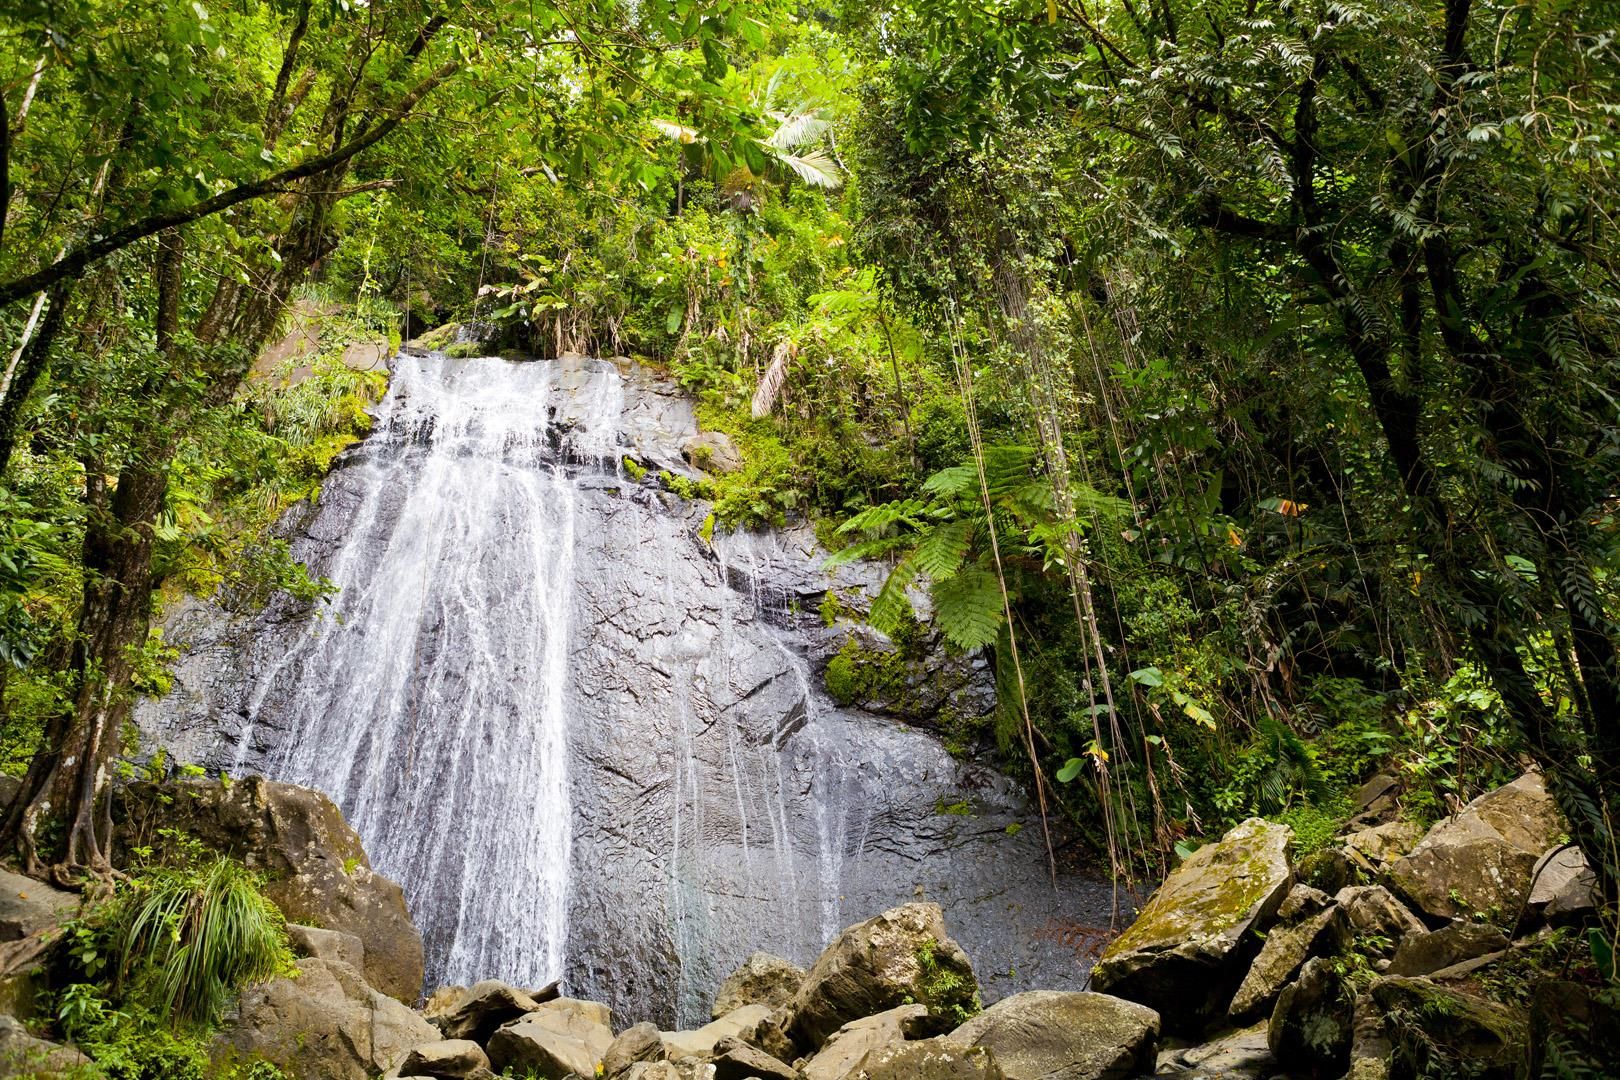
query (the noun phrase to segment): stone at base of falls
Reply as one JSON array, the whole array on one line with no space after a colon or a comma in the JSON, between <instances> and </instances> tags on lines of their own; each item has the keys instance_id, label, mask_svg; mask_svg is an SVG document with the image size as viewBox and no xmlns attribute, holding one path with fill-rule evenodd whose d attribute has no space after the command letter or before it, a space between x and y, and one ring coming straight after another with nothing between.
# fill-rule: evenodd
<instances>
[{"instance_id":1,"label":"stone at base of falls","mask_svg":"<svg viewBox=\"0 0 1620 1080\"><path fill-rule=\"evenodd\" d=\"M1428 926L1397 899L1383 885L1347 886L1336 894L1335 899L1345 911L1353 931L1361 935L1380 938L1392 943L1399 942L1409 935L1422 935L1428 932Z\"/></svg>"},{"instance_id":2,"label":"stone at base of falls","mask_svg":"<svg viewBox=\"0 0 1620 1080\"><path fill-rule=\"evenodd\" d=\"M329 797L317 791L253 776L227 784L207 778L181 779L159 784L141 781L119 790L115 812L124 826L161 848L163 828L177 829L267 875L265 893L291 922L353 933L363 944L365 981L401 1002L414 1003L420 994L424 977L423 942L407 911L400 885L373 871L358 836Z\"/></svg>"},{"instance_id":3,"label":"stone at base of falls","mask_svg":"<svg viewBox=\"0 0 1620 1080\"><path fill-rule=\"evenodd\" d=\"M978 984L969 959L957 943L948 936L940 907L932 903L911 903L890 910L844 930L818 958L786 1009L784 1032L803 1053L813 1052L845 1024L906 1003L921 1003L943 1026L978 1009Z\"/></svg>"},{"instance_id":4,"label":"stone at base of falls","mask_svg":"<svg viewBox=\"0 0 1620 1080\"><path fill-rule=\"evenodd\" d=\"M641 1022L627 1029L618 1036L604 1054L602 1061L602 1074L605 1080L614 1080L637 1063L663 1061L667 1056L663 1041L656 1026L648 1022Z\"/></svg>"},{"instance_id":5,"label":"stone at base of falls","mask_svg":"<svg viewBox=\"0 0 1620 1080\"><path fill-rule=\"evenodd\" d=\"M1252 817L1190 855L1156 890L1129 929L1108 946L1092 973L1092 988L1148 1006L1159 1012L1168 1031L1196 1033L1207 1021L1223 1014L1252 957L1252 933L1268 924L1293 882L1288 850L1293 834L1289 827Z\"/></svg>"},{"instance_id":6,"label":"stone at base of falls","mask_svg":"<svg viewBox=\"0 0 1620 1080\"><path fill-rule=\"evenodd\" d=\"M1529 897L1532 870L1543 853L1556 844L1566 827L1538 772L1531 771L1506 785L1474 799L1455 816L1436 823L1412 852L1389 866L1388 875L1394 887L1420 911L1440 920L1479 912L1517 913Z\"/></svg>"},{"instance_id":7,"label":"stone at base of falls","mask_svg":"<svg viewBox=\"0 0 1620 1080\"><path fill-rule=\"evenodd\" d=\"M732 1036L717 1044L712 1062L715 1080L799 1080L799 1073L792 1067Z\"/></svg>"},{"instance_id":8,"label":"stone at base of falls","mask_svg":"<svg viewBox=\"0 0 1620 1080\"><path fill-rule=\"evenodd\" d=\"M889 1045L870 1052L857 1068L849 1074L848 1080L1007 1080L1006 1075L998 1065L992 1052L982 1047L967 1047L945 1036L930 1039Z\"/></svg>"},{"instance_id":9,"label":"stone at base of falls","mask_svg":"<svg viewBox=\"0 0 1620 1080\"><path fill-rule=\"evenodd\" d=\"M1305 962L1297 980L1286 987L1279 996L1268 1024L1268 1045L1280 1066L1314 1075L1339 1076L1348 1068L1354 1030L1354 1000L1349 988L1328 958L1318 957Z\"/></svg>"},{"instance_id":10,"label":"stone at base of falls","mask_svg":"<svg viewBox=\"0 0 1620 1080\"><path fill-rule=\"evenodd\" d=\"M400 1063L384 1075L384 1080L409 1077L427 1077L436 1080L494 1080L488 1057L477 1043L467 1040L442 1040L413 1048Z\"/></svg>"},{"instance_id":11,"label":"stone at base of falls","mask_svg":"<svg viewBox=\"0 0 1620 1080\"><path fill-rule=\"evenodd\" d=\"M755 952L721 984L713 1003L711 1016L717 1020L745 1005L761 1004L774 1008L786 1005L803 983L806 975L805 970L792 962L766 952Z\"/></svg>"},{"instance_id":12,"label":"stone at base of falls","mask_svg":"<svg viewBox=\"0 0 1620 1080\"><path fill-rule=\"evenodd\" d=\"M1426 976L1457 964L1506 949L1509 940L1501 930L1488 924L1459 919L1444 927L1427 934L1411 935L1400 940L1386 974L1404 976Z\"/></svg>"},{"instance_id":13,"label":"stone at base of falls","mask_svg":"<svg viewBox=\"0 0 1620 1080\"><path fill-rule=\"evenodd\" d=\"M88 1059L78 1050L35 1037L29 1033L22 1023L12 1016L0 1014L0 1077L32 1077L47 1078L60 1074L81 1075L79 1071L88 1065Z\"/></svg>"},{"instance_id":14,"label":"stone at base of falls","mask_svg":"<svg viewBox=\"0 0 1620 1080\"><path fill-rule=\"evenodd\" d=\"M1337 953L1350 940L1348 918L1335 900L1308 885L1296 884L1278 910L1279 923L1269 930L1262 947L1231 1001L1227 1014L1233 1021L1242 1022L1268 1014L1281 990L1310 956Z\"/></svg>"},{"instance_id":15,"label":"stone at base of falls","mask_svg":"<svg viewBox=\"0 0 1620 1080\"><path fill-rule=\"evenodd\" d=\"M365 1080L391 1068L412 1048L440 1040L439 1030L401 1003L369 986L355 969L342 962L310 958L299 961L300 974L294 979L279 978L244 991L233 1014L215 1040L211 1053L217 1063L244 1062L262 1057L293 1077L320 1077L324 1080Z\"/></svg>"},{"instance_id":16,"label":"stone at base of falls","mask_svg":"<svg viewBox=\"0 0 1620 1080\"><path fill-rule=\"evenodd\" d=\"M498 980L483 980L467 990L449 1010L437 1015L431 1007L424 1013L437 1022L447 1039L467 1039L482 1043L487 1042L497 1029L514 1020L538 1010L542 1002L530 994ZM557 997L553 987L552 992L547 1000Z\"/></svg>"},{"instance_id":17,"label":"stone at base of falls","mask_svg":"<svg viewBox=\"0 0 1620 1080\"><path fill-rule=\"evenodd\" d=\"M287 929L289 942L296 956L339 961L359 970L364 970L364 944L357 935L343 931L339 931L288 923Z\"/></svg>"},{"instance_id":18,"label":"stone at base of falls","mask_svg":"<svg viewBox=\"0 0 1620 1080\"><path fill-rule=\"evenodd\" d=\"M1247 1028L1232 1032L1200 1045L1164 1053L1159 1056L1159 1075L1172 1073L1178 1080L1267 1080L1277 1074L1277 1063L1269 1048L1266 1021Z\"/></svg>"},{"instance_id":19,"label":"stone at base of falls","mask_svg":"<svg viewBox=\"0 0 1620 1080\"><path fill-rule=\"evenodd\" d=\"M767 1006L755 1004L744 1006L696 1030L663 1032L661 1037L670 1058L676 1060L707 1058L713 1054L715 1046L726 1038L750 1035L774 1015Z\"/></svg>"},{"instance_id":20,"label":"stone at base of falls","mask_svg":"<svg viewBox=\"0 0 1620 1080\"><path fill-rule=\"evenodd\" d=\"M1369 987L1369 995L1383 1012L1384 1030L1396 1047L1394 1074L1413 1076L1465 1076L1481 1080L1513 1080L1524 1075L1529 1051L1528 1027L1524 1018L1501 1005L1451 991L1428 979L1391 976L1379 979Z\"/></svg>"},{"instance_id":21,"label":"stone at base of falls","mask_svg":"<svg viewBox=\"0 0 1620 1080\"><path fill-rule=\"evenodd\" d=\"M1161 1017L1148 1007L1099 993L1036 990L1017 994L999 1002L954 1030L949 1037L961 1044L989 1048L1008 1080L1127 1080L1153 1068Z\"/></svg>"},{"instance_id":22,"label":"stone at base of falls","mask_svg":"<svg viewBox=\"0 0 1620 1080\"><path fill-rule=\"evenodd\" d=\"M46 883L0 868L0 942L17 941L47 927L57 925L78 909L81 897L77 894L60 890Z\"/></svg>"},{"instance_id":23,"label":"stone at base of falls","mask_svg":"<svg viewBox=\"0 0 1620 1080\"><path fill-rule=\"evenodd\" d=\"M821 1050L800 1066L805 1080L844 1080L871 1051L887 1045L926 1035L929 1024L927 1009L923 1005L910 1004L847 1023L829 1038Z\"/></svg>"},{"instance_id":24,"label":"stone at base of falls","mask_svg":"<svg viewBox=\"0 0 1620 1080\"><path fill-rule=\"evenodd\" d=\"M538 1080L562 1080L571 1073L584 1077L596 1077L597 1066L614 1040L609 1009L601 1003L565 998L539 1004L537 1009L498 1029L489 1038L486 1049L493 1068L501 1072L530 1073Z\"/></svg>"}]
</instances>

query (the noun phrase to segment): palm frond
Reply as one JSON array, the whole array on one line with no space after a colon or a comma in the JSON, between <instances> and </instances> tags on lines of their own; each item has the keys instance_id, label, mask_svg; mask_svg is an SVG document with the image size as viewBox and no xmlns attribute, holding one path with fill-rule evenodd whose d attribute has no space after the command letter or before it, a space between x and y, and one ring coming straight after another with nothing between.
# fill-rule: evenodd
<instances>
[{"instance_id":1,"label":"palm frond","mask_svg":"<svg viewBox=\"0 0 1620 1080\"><path fill-rule=\"evenodd\" d=\"M771 412L787 380L790 363L797 351L788 342L784 341L777 344L773 352L772 360L763 375L752 399L751 412L755 419L763 418Z\"/></svg>"}]
</instances>

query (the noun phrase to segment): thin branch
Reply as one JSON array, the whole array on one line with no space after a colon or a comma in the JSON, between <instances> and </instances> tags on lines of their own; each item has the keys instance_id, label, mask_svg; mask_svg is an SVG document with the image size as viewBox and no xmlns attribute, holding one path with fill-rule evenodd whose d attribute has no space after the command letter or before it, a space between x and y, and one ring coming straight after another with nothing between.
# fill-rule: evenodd
<instances>
[{"instance_id":1,"label":"thin branch","mask_svg":"<svg viewBox=\"0 0 1620 1080\"><path fill-rule=\"evenodd\" d=\"M239 185L185 208L153 214L78 247L38 271L0 285L0 308L77 274L95 262L145 237L200 219L242 203L278 192L291 182L319 174L345 163L386 136L408 117L415 105L438 85L463 67L458 59L442 65L410 91L384 120L337 150L310 159L255 182Z\"/></svg>"}]
</instances>

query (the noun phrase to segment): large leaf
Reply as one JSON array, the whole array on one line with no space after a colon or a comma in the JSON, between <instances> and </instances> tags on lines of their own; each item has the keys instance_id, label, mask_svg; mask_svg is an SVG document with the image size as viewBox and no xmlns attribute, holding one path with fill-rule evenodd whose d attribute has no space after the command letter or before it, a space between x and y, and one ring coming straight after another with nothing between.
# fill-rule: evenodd
<instances>
[{"instance_id":1,"label":"large leaf","mask_svg":"<svg viewBox=\"0 0 1620 1080\"><path fill-rule=\"evenodd\" d=\"M776 153L777 160L793 172L804 182L812 186L828 189L836 189L842 186L843 180L840 170L824 152L818 150L802 155L796 155L780 151Z\"/></svg>"},{"instance_id":2,"label":"large leaf","mask_svg":"<svg viewBox=\"0 0 1620 1080\"><path fill-rule=\"evenodd\" d=\"M874 600L868 613L868 622L872 627L892 637L899 628L916 615L906 591L918 572L915 564L909 557L901 560L890 573L878 595Z\"/></svg>"},{"instance_id":3,"label":"large leaf","mask_svg":"<svg viewBox=\"0 0 1620 1080\"><path fill-rule=\"evenodd\" d=\"M819 117L812 113L804 113L784 117L776 130L766 141L769 146L782 151L791 151L814 141L826 132L831 126L830 122Z\"/></svg>"},{"instance_id":4,"label":"large leaf","mask_svg":"<svg viewBox=\"0 0 1620 1080\"><path fill-rule=\"evenodd\" d=\"M931 592L939 626L952 643L965 650L973 650L992 644L996 639L1004 619L1003 605L996 577L981 567L969 565L949 578L934 582Z\"/></svg>"},{"instance_id":5,"label":"large leaf","mask_svg":"<svg viewBox=\"0 0 1620 1080\"><path fill-rule=\"evenodd\" d=\"M945 580L957 573L968 551L971 523L967 521L951 521L939 525L929 531L918 543L913 556L919 568L936 582Z\"/></svg>"}]
</instances>

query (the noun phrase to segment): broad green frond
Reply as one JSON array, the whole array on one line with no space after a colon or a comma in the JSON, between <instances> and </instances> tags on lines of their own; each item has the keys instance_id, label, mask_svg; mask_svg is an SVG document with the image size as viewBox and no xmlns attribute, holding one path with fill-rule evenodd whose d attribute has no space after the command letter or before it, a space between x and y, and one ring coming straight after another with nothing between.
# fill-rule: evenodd
<instances>
[{"instance_id":1,"label":"broad green frond","mask_svg":"<svg viewBox=\"0 0 1620 1080\"><path fill-rule=\"evenodd\" d=\"M993 643L1004 621L1002 601L996 576L981 567L969 565L947 579L934 581L931 593L939 626L952 643L965 650L974 650Z\"/></svg>"},{"instance_id":2,"label":"broad green frond","mask_svg":"<svg viewBox=\"0 0 1620 1080\"><path fill-rule=\"evenodd\" d=\"M958 520L941 524L930 530L917 545L912 556L920 570L936 582L944 580L954 575L960 567L968 551L971 528L971 522Z\"/></svg>"}]
</instances>

